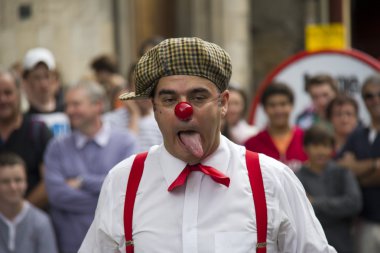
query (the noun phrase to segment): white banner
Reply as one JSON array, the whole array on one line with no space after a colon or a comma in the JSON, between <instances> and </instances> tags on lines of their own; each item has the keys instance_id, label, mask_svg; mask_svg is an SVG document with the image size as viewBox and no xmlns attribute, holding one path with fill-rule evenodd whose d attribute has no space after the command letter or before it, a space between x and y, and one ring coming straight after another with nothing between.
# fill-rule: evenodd
<instances>
[{"instance_id":1,"label":"white banner","mask_svg":"<svg viewBox=\"0 0 380 253\"><path fill-rule=\"evenodd\" d=\"M260 103L260 98L262 93L269 84L274 80L284 82L290 86L294 92L295 98L294 109L291 116L291 121L293 125L296 118L303 110L311 105L311 101L304 88L306 79L313 75L324 73L329 74L338 81L339 88L340 92L347 92L355 98L359 105L359 116L366 125L369 121L369 116L361 98L361 87L364 80L370 75L380 71L380 62L372 57L360 52L356 50L324 50L313 52L302 52L292 57L281 64L268 76L260 86L251 105L249 117L249 122L261 128L265 126L267 121L262 107Z\"/></svg>"}]
</instances>

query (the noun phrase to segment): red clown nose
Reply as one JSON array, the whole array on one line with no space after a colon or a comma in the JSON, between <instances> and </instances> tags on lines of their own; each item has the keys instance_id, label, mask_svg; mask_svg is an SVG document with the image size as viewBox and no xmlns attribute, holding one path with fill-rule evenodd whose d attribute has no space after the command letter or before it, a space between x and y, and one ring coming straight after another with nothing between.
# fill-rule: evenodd
<instances>
[{"instance_id":1,"label":"red clown nose","mask_svg":"<svg viewBox=\"0 0 380 253\"><path fill-rule=\"evenodd\" d=\"M181 102L177 104L175 108L175 115L181 120L187 120L191 117L193 113L193 109L192 105L186 102Z\"/></svg>"}]
</instances>

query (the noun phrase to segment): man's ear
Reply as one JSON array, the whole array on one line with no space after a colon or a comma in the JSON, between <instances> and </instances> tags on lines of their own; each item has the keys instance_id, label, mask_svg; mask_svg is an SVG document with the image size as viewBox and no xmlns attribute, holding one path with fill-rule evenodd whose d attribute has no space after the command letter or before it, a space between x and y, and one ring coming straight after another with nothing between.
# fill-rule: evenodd
<instances>
[{"instance_id":1,"label":"man's ear","mask_svg":"<svg viewBox=\"0 0 380 253\"><path fill-rule=\"evenodd\" d=\"M221 107L221 111L223 118L226 115L228 108L229 95L229 91L227 90L223 91L220 95L219 106Z\"/></svg>"},{"instance_id":2,"label":"man's ear","mask_svg":"<svg viewBox=\"0 0 380 253\"><path fill-rule=\"evenodd\" d=\"M98 108L99 111L102 115L105 111L105 102L102 100L98 100L100 101L96 101L95 104Z\"/></svg>"},{"instance_id":3,"label":"man's ear","mask_svg":"<svg viewBox=\"0 0 380 253\"><path fill-rule=\"evenodd\" d=\"M153 111L156 111L156 106L154 102L154 98L152 97L150 97L151 102L153 107Z\"/></svg>"}]
</instances>

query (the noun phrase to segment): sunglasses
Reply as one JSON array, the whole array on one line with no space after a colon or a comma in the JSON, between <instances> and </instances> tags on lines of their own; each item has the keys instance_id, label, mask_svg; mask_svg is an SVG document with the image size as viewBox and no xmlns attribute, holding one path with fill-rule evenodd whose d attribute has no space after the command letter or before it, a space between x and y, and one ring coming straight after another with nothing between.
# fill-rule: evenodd
<instances>
[{"instance_id":1,"label":"sunglasses","mask_svg":"<svg viewBox=\"0 0 380 253\"><path fill-rule=\"evenodd\" d=\"M380 92L378 93L364 93L363 98L364 96L364 100L372 100L376 97L378 97L380 100Z\"/></svg>"}]
</instances>

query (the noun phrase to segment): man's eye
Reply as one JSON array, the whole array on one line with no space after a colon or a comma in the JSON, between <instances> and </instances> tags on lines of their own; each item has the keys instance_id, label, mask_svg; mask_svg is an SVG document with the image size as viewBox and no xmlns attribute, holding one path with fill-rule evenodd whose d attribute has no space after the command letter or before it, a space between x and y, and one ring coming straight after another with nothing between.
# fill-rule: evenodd
<instances>
[{"instance_id":1,"label":"man's eye","mask_svg":"<svg viewBox=\"0 0 380 253\"><path fill-rule=\"evenodd\" d=\"M190 97L190 101L195 102L199 102L197 103L205 101L207 98L204 96L195 96L191 98Z\"/></svg>"},{"instance_id":2,"label":"man's eye","mask_svg":"<svg viewBox=\"0 0 380 253\"><path fill-rule=\"evenodd\" d=\"M12 181L9 179L2 179L1 181L0 179L0 184L8 184Z\"/></svg>"},{"instance_id":3,"label":"man's eye","mask_svg":"<svg viewBox=\"0 0 380 253\"><path fill-rule=\"evenodd\" d=\"M24 180L21 178L16 178L15 181L16 183L20 183Z\"/></svg>"},{"instance_id":4,"label":"man's eye","mask_svg":"<svg viewBox=\"0 0 380 253\"><path fill-rule=\"evenodd\" d=\"M163 100L162 98L162 103L165 104L172 104L176 102L177 101L173 98L164 98Z\"/></svg>"}]
</instances>

